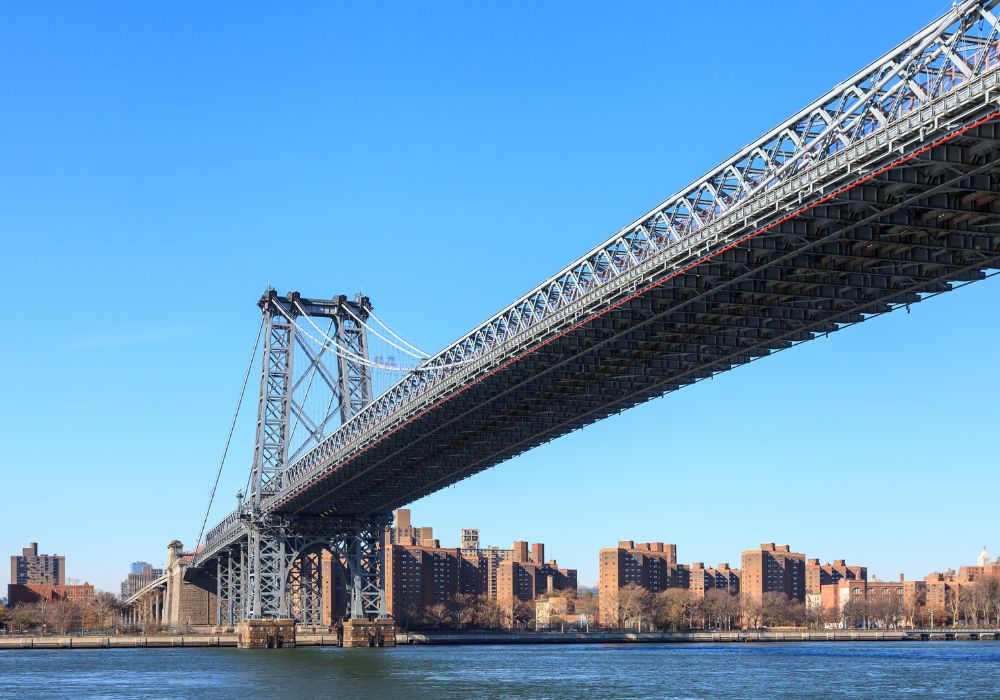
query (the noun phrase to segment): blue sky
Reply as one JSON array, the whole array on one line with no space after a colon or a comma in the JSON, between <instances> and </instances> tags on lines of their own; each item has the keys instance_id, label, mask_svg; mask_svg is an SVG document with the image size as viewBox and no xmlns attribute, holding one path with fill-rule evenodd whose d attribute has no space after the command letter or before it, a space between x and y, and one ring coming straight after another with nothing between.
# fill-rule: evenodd
<instances>
[{"instance_id":1,"label":"blue sky","mask_svg":"<svg viewBox=\"0 0 1000 700\"><path fill-rule=\"evenodd\" d=\"M15 553L29 541L67 556L69 576L114 589L132 560L163 561L168 540L195 540L259 315L255 302L266 285L319 297L365 290L383 318L421 348L437 350L910 34L948 7L939 0L843 1L835 14L821 3L724 3L711 15L698 3L297 3L294 8L258 3L7 3L0 12L1 271L9 306L0 349L5 388L0 406L0 554ZM414 504L414 520L456 545L460 526L479 526L485 542L545 541L548 555L579 569L581 583L596 583L597 549L625 539L675 541L682 561L739 562L739 552L762 541L787 542L807 555L867 564L875 575L912 575L972 562L983 543L1000 550L995 514L998 280L990 280L761 361L606 420ZM240 422L214 514L228 512L246 478L252 451L253 401Z\"/></svg>"}]
</instances>

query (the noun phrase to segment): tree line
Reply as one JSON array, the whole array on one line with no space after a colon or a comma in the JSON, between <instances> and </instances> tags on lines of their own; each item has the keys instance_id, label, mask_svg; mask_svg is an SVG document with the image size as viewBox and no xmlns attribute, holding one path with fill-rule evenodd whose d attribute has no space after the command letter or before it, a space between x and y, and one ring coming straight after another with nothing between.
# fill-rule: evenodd
<instances>
[{"instance_id":1,"label":"tree line","mask_svg":"<svg viewBox=\"0 0 1000 700\"><path fill-rule=\"evenodd\" d=\"M62 634L81 631L114 630L118 628L121 615L121 604L117 596L108 592L100 591L83 603L64 599L50 600L42 599L36 602L18 604L8 608L0 607L0 625L12 632L31 632L35 631Z\"/></svg>"}]
</instances>

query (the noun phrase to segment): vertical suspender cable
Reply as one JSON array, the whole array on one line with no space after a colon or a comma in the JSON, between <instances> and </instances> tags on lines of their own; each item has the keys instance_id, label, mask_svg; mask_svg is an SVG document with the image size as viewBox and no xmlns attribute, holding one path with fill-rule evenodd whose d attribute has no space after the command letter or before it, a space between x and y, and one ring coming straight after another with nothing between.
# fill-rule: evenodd
<instances>
[{"instance_id":1,"label":"vertical suspender cable","mask_svg":"<svg viewBox=\"0 0 1000 700\"><path fill-rule=\"evenodd\" d=\"M242 403L257 351L264 326L264 319L263 314L257 332L255 341L243 380L239 398L231 422L222 455L211 491L208 504L194 549L196 560L197 558L197 551L202 539L226 458Z\"/></svg>"}]
</instances>

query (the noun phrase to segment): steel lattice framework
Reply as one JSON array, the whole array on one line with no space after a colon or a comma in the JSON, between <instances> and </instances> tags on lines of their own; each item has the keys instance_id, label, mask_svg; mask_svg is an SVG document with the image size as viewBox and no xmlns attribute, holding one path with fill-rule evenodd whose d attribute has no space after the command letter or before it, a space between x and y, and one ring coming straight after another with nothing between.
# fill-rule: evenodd
<instances>
[{"instance_id":1,"label":"steel lattice framework","mask_svg":"<svg viewBox=\"0 0 1000 700\"><path fill-rule=\"evenodd\" d=\"M382 591L382 534L390 519L379 513L361 519L315 519L286 517L266 512L261 505L281 492L290 447L292 419L305 427L308 437L302 446L321 441L328 425L336 416L343 425L371 402L371 381L367 364L367 336L364 322L371 307L366 296L350 301L343 296L328 300L305 299L295 292L282 297L269 288L258 302L263 315L264 341L255 448L249 495L222 525L236 536L224 546L201 552L186 575L193 580L201 569L215 574L218 624L232 625L240 619L291 618L310 624L320 624L323 618L321 551L330 551L351 574L353 617L385 616L385 603ZM305 341L297 323L300 316L327 319L335 335L317 350ZM311 415L295 392L301 387L310 388L315 381L326 385L332 396L321 415ZM329 350L336 356L336 377L321 361ZM306 360L303 371L295 372L294 357L301 352ZM219 541L215 530L207 538L210 545Z\"/></svg>"},{"instance_id":2,"label":"steel lattice framework","mask_svg":"<svg viewBox=\"0 0 1000 700\"><path fill-rule=\"evenodd\" d=\"M374 523L388 511L611 414L741 364L985 276L1000 266L1000 147L997 0L967 0L552 277L424 363L372 402L359 399L341 425L291 462L279 465L258 503L260 516L291 523L303 519ZM242 515L236 511L209 533L204 557L210 560L246 536Z\"/></svg>"}]
</instances>

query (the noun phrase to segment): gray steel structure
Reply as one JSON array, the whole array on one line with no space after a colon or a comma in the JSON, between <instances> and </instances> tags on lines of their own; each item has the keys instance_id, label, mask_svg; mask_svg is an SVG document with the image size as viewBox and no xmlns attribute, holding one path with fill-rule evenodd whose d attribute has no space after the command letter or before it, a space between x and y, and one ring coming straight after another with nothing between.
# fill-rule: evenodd
<instances>
[{"instance_id":1,"label":"gray steel structure","mask_svg":"<svg viewBox=\"0 0 1000 700\"><path fill-rule=\"evenodd\" d=\"M217 624L231 625L241 619L292 618L311 625L322 622L321 551L333 551L338 563L347 567L352 587L352 617L378 617L386 614L381 582L381 538L389 516L379 513L364 513L363 517L333 518L296 517L268 512L263 505L280 493L285 484L293 418L305 426L311 441L320 443L332 421L346 424L372 400L365 322L371 307L367 296L350 301L343 295L330 300L305 299L295 292L282 297L269 288L258 302L263 315L263 348L255 447L249 492L223 524L235 536L220 547L212 547L218 539L209 532L208 549L197 553L193 565L184 572L189 581L214 577L217 599ZM314 382L325 384L332 398L321 416L310 415L295 391ZM328 320L334 336L325 338L318 351L306 341L313 338L298 325L304 317ZM336 376L321 360L328 351L336 357ZM307 360L297 371L295 358L301 354Z\"/></svg>"},{"instance_id":2,"label":"gray steel structure","mask_svg":"<svg viewBox=\"0 0 1000 700\"><path fill-rule=\"evenodd\" d=\"M268 518L301 534L329 522L371 524L392 510L571 431L716 373L987 276L1000 266L1000 93L997 0L967 0L627 227L410 372L386 392L347 417L342 424L294 461L268 464L269 488L260 492L249 527L242 512L233 513L209 533L200 562L222 559ZM351 609L374 615L373 594L361 603L361 585L355 583ZM273 558L290 563L303 534ZM276 569L270 594L277 599L280 583ZM377 585L378 573L367 572L370 584ZM366 561L378 567L378 554Z\"/></svg>"}]
</instances>

